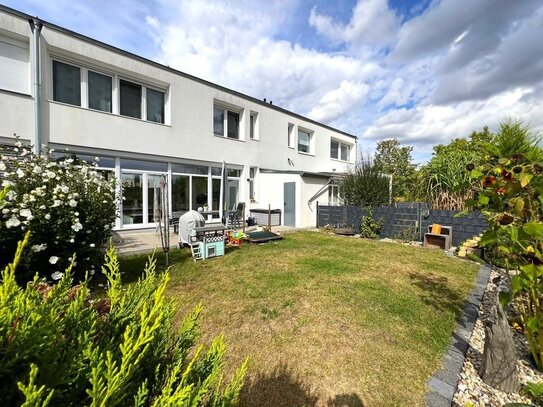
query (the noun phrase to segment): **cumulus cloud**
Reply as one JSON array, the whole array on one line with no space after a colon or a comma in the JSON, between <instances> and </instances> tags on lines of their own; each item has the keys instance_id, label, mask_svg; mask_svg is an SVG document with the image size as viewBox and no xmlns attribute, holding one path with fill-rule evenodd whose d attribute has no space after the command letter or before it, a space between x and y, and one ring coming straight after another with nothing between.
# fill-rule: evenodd
<instances>
[{"instance_id":1,"label":"cumulus cloud","mask_svg":"<svg viewBox=\"0 0 543 407\"><path fill-rule=\"evenodd\" d=\"M321 98L318 105L314 107L309 113L308 116L318 121L329 122L337 118L352 107L364 97L368 92L369 86L363 83L356 83L348 81L342 81L339 87L324 94Z\"/></svg>"}]
</instances>

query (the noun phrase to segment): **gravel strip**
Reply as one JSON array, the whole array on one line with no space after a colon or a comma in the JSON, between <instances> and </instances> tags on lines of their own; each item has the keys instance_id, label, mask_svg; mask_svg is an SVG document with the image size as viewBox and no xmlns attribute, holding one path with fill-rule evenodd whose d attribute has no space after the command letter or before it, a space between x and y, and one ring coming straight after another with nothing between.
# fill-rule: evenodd
<instances>
[{"instance_id":1,"label":"gravel strip","mask_svg":"<svg viewBox=\"0 0 543 407\"><path fill-rule=\"evenodd\" d=\"M518 393L509 394L498 390L484 383L478 375L478 370L481 364L484 345L484 339L485 335L482 321L486 318L495 300L499 284L504 282L506 277L504 270L492 270L484 296L480 306L477 320L473 332L469 341L469 345L460 375L456 391L454 395L452 406L465 407L468 402L477 407L496 406L502 406L506 403L523 403L532 404L530 399ZM529 353L526 341L523 335L512 329L519 358L517 365L517 369L522 386L529 382L538 382L543 381L543 374L535 369L529 359Z\"/></svg>"}]
</instances>

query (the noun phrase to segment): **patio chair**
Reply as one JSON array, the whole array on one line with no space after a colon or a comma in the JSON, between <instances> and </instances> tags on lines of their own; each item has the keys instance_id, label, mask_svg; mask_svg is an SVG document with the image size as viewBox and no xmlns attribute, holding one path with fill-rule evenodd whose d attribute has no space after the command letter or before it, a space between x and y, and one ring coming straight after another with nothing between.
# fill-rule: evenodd
<instances>
[{"instance_id":1,"label":"patio chair","mask_svg":"<svg viewBox=\"0 0 543 407\"><path fill-rule=\"evenodd\" d=\"M244 222L244 219L245 202L239 202L237 205L236 210L230 212L229 214L228 221L228 225L229 227L238 228L242 226L242 222Z\"/></svg>"}]
</instances>

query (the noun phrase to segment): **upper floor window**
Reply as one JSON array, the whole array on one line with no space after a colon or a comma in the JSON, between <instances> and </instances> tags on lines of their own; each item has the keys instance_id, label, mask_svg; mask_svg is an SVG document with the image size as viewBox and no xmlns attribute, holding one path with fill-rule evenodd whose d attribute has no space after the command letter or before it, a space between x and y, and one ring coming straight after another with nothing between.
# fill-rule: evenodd
<instances>
[{"instance_id":1,"label":"upper floor window","mask_svg":"<svg viewBox=\"0 0 543 407\"><path fill-rule=\"evenodd\" d=\"M165 124L165 118L166 92L155 89L124 79L119 79L116 74L109 75L101 73L82 67L54 60L53 65L53 100L60 102L91 109Z\"/></svg>"},{"instance_id":2,"label":"upper floor window","mask_svg":"<svg viewBox=\"0 0 543 407\"><path fill-rule=\"evenodd\" d=\"M26 94L30 94L30 78L29 45L28 40L20 41L10 37L0 36L0 89L22 93Z\"/></svg>"},{"instance_id":3,"label":"upper floor window","mask_svg":"<svg viewBox=\"0 0 543 407\"><path fill-rule=\"evenodd\" d=\"M312 134L307 131L298 129L298 152L307 153L312 153L311 150L311 142Z\"/></svg>"},{"instance_id":4,"label":"upper floor window","mask_svg":"<svg viewBox=\"0 0 543 407\"><path fill-rule=\"evenodd\" d=\"M137 118L141 118L142 98L142 86L134 83L123 80L120 80L120 115L127 116Z\"/></svg>"},{"instance_id":5,"label":"upper floor window","mask_svg":"<svg viewBox=\"0 0 543 407\"><path fill-rule=\"evenodd\" d=\"M89 104L89 108L93 109L112 113L112 77L91 71L88 71L88 84Z\"/></svg>"},{"instance_id":6,"label":"upper floor window","mask_svg":"<svg viewBox=\"0 0 543 407\"><path fill-rule=\"evenodd\" d=\"M213 124L214 128L214 135L224 137L236 139L240 139L239 132L239 128L240 114L237 112L231 111L225 108L217 106L214 106Z\"/></svg>"},{"instance_id":7,"label":"upper floor window","mask_svg":"<svg viewBox=\"0 0 543 407\"><path fill-rule=\"evenodd\" d=\"M251 112L250 117L250 131L249 136L251 140L258 140L258 114L255 112Z\"/></svg>"},{"instance_id":8,"label":"upper floor window","mask_svg":"<svg viewBox=\"0 0 543 407\"><path fill-rule=\"evenodd\" d=\"M350 161L350 150L351 146L345 143L340 142L332 139L331 142L330 156L331 158L340 160L345 161Z\"/></svg>"},{"instance_id":9,"label":"upper floor window","mask_svg":"<svg viewBox=\"0 0 543 407\"><path fill-rule=\"evenodd\" d=\"M81 106L81 71L79 67L67 64L57 61L53 61L53 99L56 101L73 105Z\"/></svg>"},{"instance_id":10,"label":"upper floor window","mask_svg":"<svg viewBox=\"0 0 543 407\"><path fill-rule=\"evenodd\" d=\"M294 124L290 123L289 122L288 127L287 144L289 148L294 148Z\"/></svg>"}]
</instances>

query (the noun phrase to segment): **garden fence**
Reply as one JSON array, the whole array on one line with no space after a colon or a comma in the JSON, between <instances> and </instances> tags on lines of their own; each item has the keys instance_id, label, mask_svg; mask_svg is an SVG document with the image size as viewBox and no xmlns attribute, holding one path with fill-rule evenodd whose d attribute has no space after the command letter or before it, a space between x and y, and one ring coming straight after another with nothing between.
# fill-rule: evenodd
<instances>
[{"instance_id":1,"label":"garden fence","mask_svg":"<svg viewBox=\"0 0 543 407\"><path fill-rule=\"evenodd\" d=\"M431 209L427 203L398 203L387 206L375 207L371 209L372 217L376 220L382 219L383 225L380 235L381 238L399 238L422 241L424 234L428 227L434 223L453 227L453 237L452 244L456 246L464 241L485 231L489 226L480 212L473 212L460 217L454 217L459 211L441 210ZM317 204L317 227L323 227L329 225L336 227L345 225L352 226L359 231L361 217L368 214L368 210L357 207L321 205Z\"/></svg>"}]
</instances>

